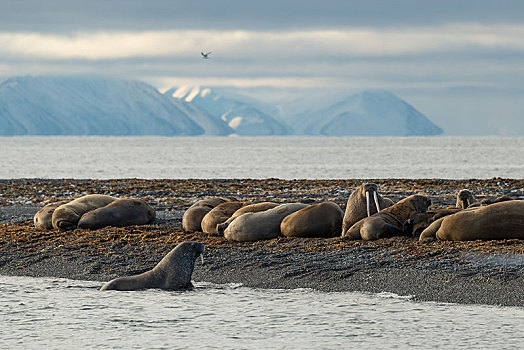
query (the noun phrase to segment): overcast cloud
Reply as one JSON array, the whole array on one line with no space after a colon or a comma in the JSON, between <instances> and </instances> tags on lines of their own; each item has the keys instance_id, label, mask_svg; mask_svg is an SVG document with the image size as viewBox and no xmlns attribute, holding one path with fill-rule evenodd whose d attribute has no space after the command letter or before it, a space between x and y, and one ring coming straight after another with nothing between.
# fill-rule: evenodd
<instances>
[{"instance_id":1,"label":"overcast cloud","mask_svg":"<svg viewBox=\"0 0 524 350\"><path fill-rule=\"evenodd\" d=\"M524 62L524 3L520 1L422 1L418 0L356 1L135 1L2 0L0 4L0 76L60 74L94 74L144 80L162 89L177 85L213 85L297 87L331 87L353 89L374 88L390 90L408 101L451 134L524 134L524 104L523 100ZM200 59L200 51L212 51L210 60Z\"/></svg>"}]
</instances>

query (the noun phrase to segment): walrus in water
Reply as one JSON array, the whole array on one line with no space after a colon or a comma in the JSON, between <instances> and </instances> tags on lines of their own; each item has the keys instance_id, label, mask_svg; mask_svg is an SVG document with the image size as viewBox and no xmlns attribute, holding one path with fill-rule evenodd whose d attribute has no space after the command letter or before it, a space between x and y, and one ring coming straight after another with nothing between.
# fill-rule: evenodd
<instances>
[{"instance_id":1,"label":"walrus in water","mask_svg":"<svg viewBox=\"0 0 524 350\"><path fill-rule=\"evenodd\" d=\"M195 261L198 256L204 253L204 244L197 242L192 242L188 241L180 244L172 250L151 270L138 275L133 276L116 278L103 285L100 290L112 290L127 291L151 288L156 288L168 290L182 290L192 288L191 278L194 268Z\"/></svg>"},{"instance_id":2,"label":"walrus in water","mask_svg":"<svg viewBox=\"0 0 524 350\"><path fill-rule=\"evenodd\" d=\"M405 235L402 230L404 222L414 215L414 213L425 213L432 202L428 197L420 195L412 195L395 204L372 215L361 220L348 229L342 237L353 240L359 239L368 240L374 240L382 238Z\"/></svg>"},{"instance_id":3,"label":"walrus in water","mask_svg":"<svg viewBox=\"0 0 524 350\"><path fill-rule=\"evenodd\" d=\"M285 217L307 206L306 204L298 203L289 203L287 204L282 204L274 208L265 211L259 212L246 213L235 218L224 231L224 236L227 240L234 241L255 241L275 238L280 236L280 224Z\"/></svg>"},{"instance_id":4,"label":"walrus in water","mask_svg":"<svg viewBox=\"0 0 524 350\"><path fill-rule=\"evenodd\" d=\"M235 200L234 198L220 197L209 197L203 199L196 202L187 209L184 213L182 219L182 227L185 232L197 232L201 231L201 223L204 216L215 207L220 204L228 201Z\"/></svg>"},{"instance_id":5,"label":"walrus in water","mask_svg":"<svg viewBox=\"0 0 524 350\"><path fill-rule=\"evenodd\" d=\"M132 225L141 225L149 223L156 219L156 215L155 210L143 200L138 198L131 198L129 199L118 199L103 207L88 212L82 216L78 223L78 227L84 229L99 229L107 226L122 227Z\"/></svg>"},{"instance_id":6,"label":"walrus in water","mask_svg":"<svg viewBox=\"0 0 524 350\"><path fill-rule=\"evenodd\" d=\"M204 216L202 220L201 225L202 232L206 233L211 234L217 233L217 225L222 223L231 217L234 212L241 208L252 204L252 202L231 201L229 202L225 202L218 205L212 209Z\"/></svg>"},{"instance_id":7,"label":"walrus in water","mask_svg":"<svg viewBox=\"0 0 524 350\"><path fill-rule=\"evenodd\" d=\"M243 214L248 213L260 212L268 210L273 208L279 205L278 203L270 202L262 202L260 203L256 203L245 206L237 210L224 222L217 225L217 231L220 235L224 235L224 231L235 218Z\"/></svg>"},{"instance_id":8,"label":"walrus in water","mask_svg":"<svg viewBox=\"0 0 524 350\"><path fill-rule=\"evenodd\" d=\"M281 223L280 230L283 236L290 237L319 237L330 238L340 234L344 213L338 204L330 201L314 204L293 213L285 217Z\"/></svg>"},{"instance_id":9,"label":"walrus in water","mask_svg":"<svg viewBox=\"0 0 524 350\"><path fill-rule=\"evenodd\" d=\"M71 200L56 201L58 202L49 203L42 208L34 215L33 220L35 228L42 230L49 230L53 229L52 219L52 215L56 208L63 204L67 203Z\"/></svg>"},{"instance_id":10,"label":"walrus in water","mask_svg":"<svg viewBox=\"0 0 524 350\"><path fill-rule=\"evenodd\" d=\"M434 222L423 231L420 236L419 241L424 242L431 241L436 239L443 240L462 241L477 240L520 239L524 239L524 201L520 200L510 200L476 208L468 209L459 212L442 218Z\"/></svg>"},{"instance_id":11,"label":"walrus in water","mask_svg":"<svg viewBox=\"0 0 524 350\"><path fill-rule=\"evenodd\" d=\"M365 183L356 188L350 195L348 199L342 225L342 237L350 227L362 219L370 216L377 212L394 204L392 200L388 198L384 198L378 194L378 186L373 183ZM370 199L372 196L374 203L372 203Z\"/></svg>"},{"instance_id":12,"label":"walrus in water","mask_svg":"<svg viewBox=\"0 0 524 350\"><path fill-rule=\"evenodd\" d=\"M107 205L116 200L116 198L107 195L91 194L76 199L65 204L63 204L56 208L52 215L52 224L54 228L64 230L75 229L82 215L88 212Z\"/></svg>"}]
</instances>

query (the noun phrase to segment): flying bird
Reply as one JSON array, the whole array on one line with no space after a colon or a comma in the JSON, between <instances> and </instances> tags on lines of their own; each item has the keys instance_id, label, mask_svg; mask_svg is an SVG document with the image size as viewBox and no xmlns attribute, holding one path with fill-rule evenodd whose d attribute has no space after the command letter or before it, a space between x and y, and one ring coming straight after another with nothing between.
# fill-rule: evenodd
<instances>
[{"instance_id":1,"label":"flying bird","mask_svg":"<svg viewBox=\"0 0 524 350\"><path fill-rule=\"evenodd\" d=\"M209 58L208 55L212 53L210 52L204 54L202 51L201 54L203 59L207 59Z\"/></svg>"}]
</instances>

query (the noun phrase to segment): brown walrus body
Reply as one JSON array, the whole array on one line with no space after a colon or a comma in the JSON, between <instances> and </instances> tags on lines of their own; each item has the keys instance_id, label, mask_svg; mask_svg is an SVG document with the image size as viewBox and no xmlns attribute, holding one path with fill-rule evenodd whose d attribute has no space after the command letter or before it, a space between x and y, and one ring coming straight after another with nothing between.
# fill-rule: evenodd
<instances>
[{"instance_id":1,"label":"brown walrus body","mask_svg":"<svg viewBox=\"0 0 524 350\"><path fill-rule=\"evenodd\" d=\"M52 223L53 227L58 229L67 230L76 228L81 217L87 212L106 206L117 199L108 195L92 194L75 199L56 208L52 215Z\"/></svg>"},{"instance_id":2,"label":"brown walrus body","mask_svg":"<svg viewBox=\"0 0 524 350\"><path fill-rule=\"evenodd\" d=\"M471 204L470 205L468 208L484 206L496 203L513 200L515 200L509 196L503 195L496 198L486 198Z\"/></svg>"},{"instance_id":3,"label":"brown walrus body","mask_svg":"<svg viewBox=\"0 0 524 350\"><path fill-rule=\"evenodd\" d=\"M128 199L118 199L103 207L91 211L83 215L78 223L78 227L84 229L99 229L107 226L122 227L132 225L141 225L149 223L156 219L156 215L155 210L148 204L144 200L136 198L132 198Z\"/></svg>"},{"instance_id":4,"label":"brown walrus body","mask_svg":"<svg viewBox=\"0 0 524 350\"><path fill-rule=\"evenodd\" d=\"M414 213L413 216L404 223L403 231L409 236L416 237L420 236L421 232L434 222L443 217L454 214L469 207L475 203L478 203L472 192L466 189L462 189L457 193L455 206L430 210L424 213Z\"/></svg>"},{"instance_id":5,"label":"brown walrus body","mask_svg":"<svg viewBox=\"0 0 524 350\"><path fill-rule=\"evenodd\" d=\"M283 236L290 237L322 237L326 238L333 237L340 234L344 213L340 207L334 202L329 201L311 205L287 216L283 220L280 226L280 230Z\"/></svg>"},{"instance_id":6,"label":"brown walrus body","mask_svg":"<svg viewBox=\"0 0 524 350\"><path fill-rule=\"evenodd\" d=\"M348 229L343 237L348 239L357 240L355 239L372 240L399 235L404 235L402 229L404 222L417 213L424 213L431 203L430 199L421 195L412 195L395 204L371 216L361 220Z\"/></svg>"},{"instance_id":7,"label":"brown walrus body","mask_svg":"<svg viewBox=\"0 0 524 350\"><path fill-rule=\"evenodd\" d=\"M234 199L223 197L210 197L202 199L196 202L187 209L184 213L182 219L182 226L184 231L189 232L199 232L201 229L201 223L204 216L215 207L220 204Z\"/></svg>"},{"instance_id":8,"label":"brown walrus body","mask_svg":"<svg viewBox=\"0 0 524 350\"><path fill-rule=\"evenodd\" d=\"M342 235L353 225L362 219L370 216L382 209L386 208L393 205L393 201L388 198L384 198L378 194L378 185L371 183L366 183L361 185L352 192L349 197L347 203L342 225Z\"/></svg>"},{"instance_id":9,"label":"brown walrus body","mask_svg":"<svg viewBox=\"0 0 524 350\"><path fill-rule=\"evenodd\" d=\"M462 210L458 208L442 208L440 209L436 209L423 213L416 213L412 214L411 218L406 221L403 226L403 231L406 236L417 237L420 235L423 230L427 228L430 224L439 219L446 216L451 215L458 212Z\"/></svg>"},{"instance_id":10,"label":"brown walrus body","mask_svg":"<svg viewBox=\"0 0 524 350\"><path fill-rule=\"evenodd\" d=\"M481 207L464 210L452 215L444 217L434 222L422 232L419 240L422 242L430 241L436 239L457 241L480 240L509 239L513 238L520 239L524 239L524 201L520 200L510 200Z\"/></svg>"},{"instance_id":11,"label":"brown walrus body","mask_svg":"<svg viewBox=\"0 0 524 350\"><path fill-rule=\"evenodd\" d=\"M265 211L273 208L279 205L278 203L270 202L263 202L259 203L256 203L245 206L237 210L224 222L217 225L217 232L223 236L225 230L234 219L239 216L246 213L252 213Z\"/></svg>"},{"instance_id":12,"label":"brown walrus body","mask_svg":"<svg viewBox=\"0 0 524 350\"><path fill-rule=\"evenodd\" d=\"M63 204L67 203L71 200L64 200L56 202L49 203L42 208L34 215L33 220L35 228L42 230L49 230L53 229L52 219L52 215L56 208Z\"/></svg>"},{"instance_id":13,"label":"brown walrus body","mask_svg":"<svg viewBox=\"0 0 524 350\"><path fill-rule=\"evenodd\" d=\"M173 249L151 270L138 275L133 276L116 278L104 284L100 290L104 291L109 290L130 291L151 288L156 288L168 290L180 290L192 288L191 278L194 268L196 258L204 253L204 244L197 242L183 242Z\"/></svg>"},{"instance_id":14,"label":"brown walrus body","mask_svg":"<svg viewBox=\"0 0 524 350\"><path fill-rule=\"evenodd\" d=\"M253 212L243 214L234 219L224 231L224 236L227 240L236 241L255 241L275 238L280 236L280 224L285 217L307 206L306 204L298 203L289 203L287 204L282 204L272 209L260 212Z\"/></svg>"},{"instance_id":15,"label":"brown walrus body","mask_svg":"<svg viewBox=\"0 0 524 350\"><path fill-rule=\"evenodd\" d=\"M248 201L244 202L238 201L228 201L230 202L225 202L218 205L212 209L204 216L202 220L201 225L202 232L212 234L217 233L217 225L222 223L231 217L231 215L239 209L246 206L253 204Z\"/></svg>"}]
</instances>

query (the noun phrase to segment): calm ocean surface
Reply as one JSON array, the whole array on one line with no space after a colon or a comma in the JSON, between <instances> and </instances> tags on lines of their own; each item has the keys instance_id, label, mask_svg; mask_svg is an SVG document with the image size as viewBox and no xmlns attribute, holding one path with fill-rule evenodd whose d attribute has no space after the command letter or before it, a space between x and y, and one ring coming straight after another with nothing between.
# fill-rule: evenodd
<instances>
[{"instance_id":1,"label":"calm ocean surface","mask_svg":"<svg viewBox=\"0 0 524 350\"><path fill-rule=\"evenodd\" d=\"M43 348L64 349L79 348L174 349L178 348L307 349L327 349L356 347L367 349L395 348L500 349L522 348L522 328L524 324L524 308L426 303L416 303L406 297L352 293L323 293L310 290L258 290L232 285L196 284L196 289L189 292L172 292L153 290L130 292L98 292L101 283L61 279L0 276L0 348L11 349ZM262 178L273 177L286 179L303 178L331 179L342 178L485 178L497 177L524 178L524 138L488 137L381 137L321 138L309 137L175 138L153 137L2 137L0 141L0 178Z\"/></svg>"},{"instance_id":2,"label":"calm ocean surface","mask_svg":"<svg viewBox=\"0 0 524 350\"><path fill-rule=\"evenodd\" d=\"M235 137L0 137L0 178L178 178L267 178L272 177L286 179L395 178L490 178L495 177L524 178L524 137Z\"/></svg>"},{"instance_id":3,"label":"calm ocean surface","mask_svg":"<svg viewBox=\"0 0 524 350\"><path fill-rule=\"evenodd\" d=\"M257 290L234 285L218 285L197 283L195 290L187 292L173 292L153 290L129 292L98 292L101 283L61 279L0 276L0 316L2 320L0 347L7 349L47 348L58 349L108 349L115 348L138 349L223 349L339 349L356 347L366 349L401 348L430 349L437 348L460 349L522 349L522 327L524 323L524 309L510 307L472 306L430 303L418 303L391 294L323 293L305 289L293 290Z\"/></svg>"}]
</instances>

